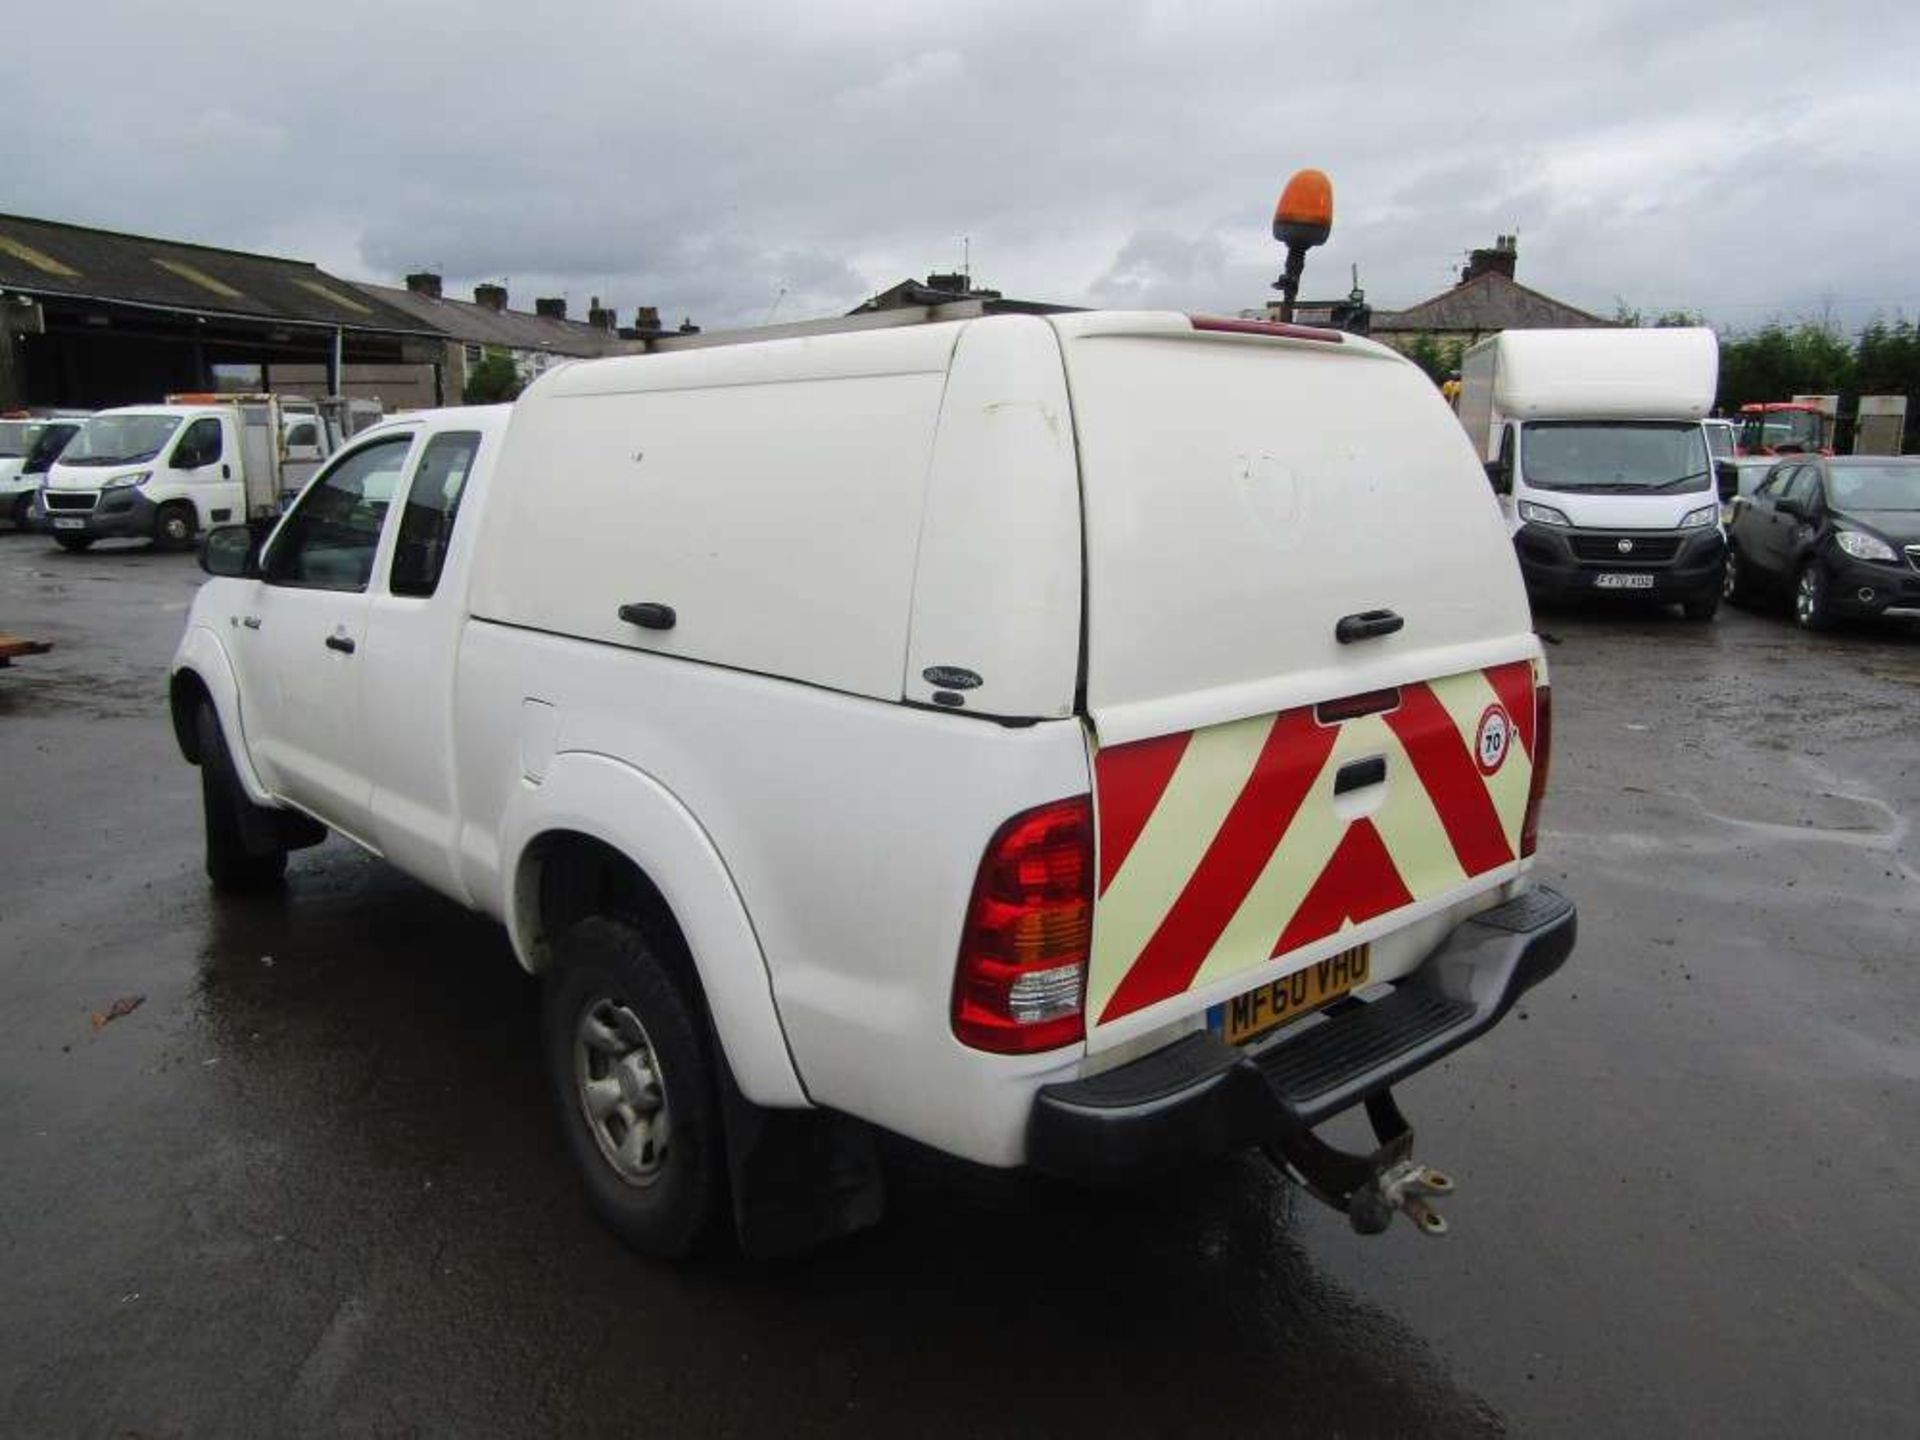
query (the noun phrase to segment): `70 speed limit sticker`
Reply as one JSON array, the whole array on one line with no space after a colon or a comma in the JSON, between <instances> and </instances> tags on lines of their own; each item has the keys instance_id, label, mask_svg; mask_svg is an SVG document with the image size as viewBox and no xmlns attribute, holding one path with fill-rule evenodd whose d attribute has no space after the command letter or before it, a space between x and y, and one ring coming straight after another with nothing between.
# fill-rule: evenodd
<instances>
[{"instance_id":1,"label":"70 speed limit sticker","mask_svg":"<svg viewBox=\"0 0 1920 1440\"><path fill-rule=\"evenodd\" d=\"M1497 703L1488 706L1480 718L1475 741L1475 759L1481 773L1489 777L1498 772L1504 763L1513 738L1513 725L1505 708Z\"/></svg>"}]
</instances>

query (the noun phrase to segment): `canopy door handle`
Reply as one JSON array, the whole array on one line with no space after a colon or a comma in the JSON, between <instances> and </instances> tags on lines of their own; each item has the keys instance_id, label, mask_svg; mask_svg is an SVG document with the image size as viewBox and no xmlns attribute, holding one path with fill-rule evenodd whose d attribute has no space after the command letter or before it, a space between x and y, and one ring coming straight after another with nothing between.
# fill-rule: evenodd
<instances>
[{"instance_id":1,"label":"canopy door handle","mask_svg":"<svg viewBox=\"0 0 1920 1440\"><path fill-rule=\"evenodd\" d=\"M1403 618L1390 609L1377 609L1348 615L1339 619L1335 627L1335 639L1342 644L1350 644L1358 641L1392 634L1402 629L1405 623Z\"/></svg>"}]
</instances>

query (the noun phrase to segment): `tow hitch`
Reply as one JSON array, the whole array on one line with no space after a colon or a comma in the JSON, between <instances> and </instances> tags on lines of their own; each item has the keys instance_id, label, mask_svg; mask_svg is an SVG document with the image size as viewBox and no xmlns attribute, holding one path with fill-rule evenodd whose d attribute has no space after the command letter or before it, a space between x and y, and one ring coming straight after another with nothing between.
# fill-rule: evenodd
<instances>
[{"instance_id":1,"label":"tow hitch","mask_svg":"<svg viewBox=\"0 0 1920 1440\"><path fill-rule=\"evenodd\" d=\"M1264 1153L1275 1166L1317 1198L1346 1215L1357 1234L1373 1235L1387 1230L1396 1211L1404 1212L1421 1233L1436 1236L1447 1234L1448 1224L1428 1199L1453 1193L1451 1178L1412 1159L1413 1131L1388 1090L1368 1097L1364 1105L1379 1146L1368 1156L1338 1149L1317 1137L1310 1128L1289 1118L1282 1122L1281 1133L1264 1146Z\"/></svg>"}]
</instances>

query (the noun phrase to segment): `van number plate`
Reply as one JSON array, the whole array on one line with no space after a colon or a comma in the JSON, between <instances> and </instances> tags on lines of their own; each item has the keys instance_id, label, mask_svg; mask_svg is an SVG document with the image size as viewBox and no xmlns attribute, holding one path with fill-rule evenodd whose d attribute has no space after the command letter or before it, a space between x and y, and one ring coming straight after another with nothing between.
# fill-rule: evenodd
<instances>
[{"instance_id":1,"label":"van number plate","mask_svg":"<svg viewBox=\"0 0 1920 1440\"><path fill-rule=\"evenodd\" d=\"M83 529L86 522L81 518L57 518L52 521L55 529Z\"/></svg>"},{"instance_id":2,"label":"van number plate","mask_svg":"<svg viewBox=\"0 0 1920 1440\"><path fill-rule=\"evenodd\" d=\"M1595 577L1595 585L1599 588L1638 589L1650 589L1654 587L1655 578L1652 574L1636 573L1602 573Z\"/></svg>"},{"instance_id":3,"label":"van number plate","mask_svg":"<svg viewBox=\"0 0 1920 1440\"><path fill-rule=\"evenodd\" d=\"M1230 1045L1243 1044L1307 1014L1367 983L1370 971L1370 945L1361 945L1307 966L1209 1009L1208 1025Z\"/></svg>"}]
</instances>

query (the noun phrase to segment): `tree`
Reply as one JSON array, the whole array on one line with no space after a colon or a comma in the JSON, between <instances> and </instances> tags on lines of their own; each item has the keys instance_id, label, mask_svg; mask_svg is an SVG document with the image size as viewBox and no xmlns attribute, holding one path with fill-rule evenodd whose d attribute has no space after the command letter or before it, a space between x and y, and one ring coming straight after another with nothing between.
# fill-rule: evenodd
<instances>
[{"instance_id":1,"label":"tree","mask_svg":"<svg viewBox=\"0 0 1920 1440\"><path fill-rule=\"evenodd\" d=\"M469 373L462 397L465 404L490 404L513 400L524 386L512 359L503 352L494 351L487 354Z\"/></svg>"},{"instance_id":2,"label":"tree","mask_svg":"<svg viewBox=\"0 0 1920 1440\"><path fill-rule=\"evenodd\" d=\"M1465 345L1458 339L1439 341L1429 334L1420 334L1411 343L1404 353L1438 385L1459 370Z\"/></svg>"},{"instance_id":3,"label":"tree","mask_svg":"<svg viewBox=\"0 0 1920 1440\"><path fill-rule=\"evenodd\" d=\"M1719 403L1724 410L1733 411L1745 403L1786 400L1794 394L1846 394L1855 392L1855 352L1844 336L1830 325L1803 319L1790 327L1777 320L1751 335L1721 338Z\"/></svg>"}]
</instances>

